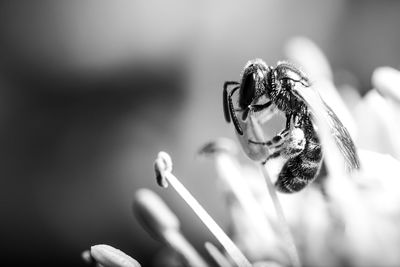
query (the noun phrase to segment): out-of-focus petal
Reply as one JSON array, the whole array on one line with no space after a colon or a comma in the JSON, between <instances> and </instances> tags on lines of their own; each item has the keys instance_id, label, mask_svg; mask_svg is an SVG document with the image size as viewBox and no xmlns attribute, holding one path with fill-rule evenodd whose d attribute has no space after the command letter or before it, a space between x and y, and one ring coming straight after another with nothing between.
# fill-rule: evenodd
<instances>
[{"instance_id":1,"label":"out-of-focus petal","mask_svg":"<svg viewBox=\"0 0 400 267\"><path fill-rule=\"evenodd\" d=\"M380 67L375 70L372 76L372 82L375 88L383 95L395 101L400 105L400 71L390 67Z\"/></svg>"},{"instance_id":2,"label":"out-of-focus petal","mask_svg":"<svg viewBox=\"0 0 400 267\"><path fill-rule=\"evenodd\" d=\"M346 127L353 138L357 137L357 130L356 125L350 112L346 106L332 80L332 72L328 60L320 48L312 41L304 37L297 37L289 40L286 45L285 49L285 53L289 60L301 67L310 78L312 82L312 86L317 90L326 103L333 109L342 122Z\"/></svg>"},{"instance_id":3,"label":"out-of-focus petal","mask_svg":"<svg viewBox=\"0 0 400 267\"><path fill-rule=\"evenodd\" d=\"M96 260L96 262L103 265L107 267L140 267L141 265L135 260L120 250L108 245L96 245L91 247L91 253L92 257Z\"/></svg>"},{"instance_id":4,"label":"out-of-focus petal","mask_svg":"<svg viewBox=\"0 0 400 267\"><path fill-rule=\"evenodd\" d=\"M400 140L397 135L400 131L400 114L397 110L394 103L389 101L380 95L376 90L371 90L364 98L354 109L354 113L360 133L357 144L362 148L382 153L387 153L400 160Z\"/></svg>"},{"instance_id":5,"label":"out-of-focus petal","mask_svg":"<svg viewBox=\"0 0 400 267\"><path fill-rule=\"evenodd\" d=\"M136 192L133 208L133 212L145 230L156 239L160 240L175 250L182 258L188 266L207 266L206 262L201 257L193 247L186 239L180 231L180 223L178 219L175 215L158 195L152 191L147 189L141 189Z\"/></svg>"},{"instance_id":6,"label":"out-of-focus petal","mask_svg":"<svg viewBox=\"0 0 400 267\"><path fill-rule=\"evenodd\" d=\"M324 79L333 80L333 75L331 67L325 55L322 51L316 44L306 37L299 36L290 39L286 44L284 51L285 55L294 63L299 65L308 73L315 79Z\"/></svg>"}]
</instances>

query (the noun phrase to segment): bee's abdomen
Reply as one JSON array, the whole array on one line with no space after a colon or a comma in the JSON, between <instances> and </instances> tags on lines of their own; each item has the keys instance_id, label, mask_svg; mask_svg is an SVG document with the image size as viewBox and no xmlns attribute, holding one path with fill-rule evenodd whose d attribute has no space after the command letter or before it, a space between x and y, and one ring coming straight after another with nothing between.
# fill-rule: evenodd
<instances>
[{"instance_id":1,"label":"bee's abdomen","mask_svg":"<svg viewBox=\"0 0 400 267\"><path fill-rule=\"evenodd\" d=\"M302 153L295 157L290 159L284 164L276 182L275 185L278 191L285 193L290 193L297 192L301 190L315 179L320 169L322 161L322 152L320 144L315 142L307 142L306 146Z\"/></svg>"}]
</instances>

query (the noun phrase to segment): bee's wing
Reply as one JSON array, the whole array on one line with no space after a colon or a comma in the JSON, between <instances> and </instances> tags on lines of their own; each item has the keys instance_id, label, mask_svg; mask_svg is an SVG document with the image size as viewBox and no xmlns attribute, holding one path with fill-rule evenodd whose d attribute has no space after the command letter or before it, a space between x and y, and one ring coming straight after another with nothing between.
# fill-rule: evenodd
<instances>
[{"instance_id":1,"label":"bee's wing","mask_svg":"<svg viewBox=\"0 0 400 267\"><path fill-rule=\"evenodd\" d=\"M337 145L345 160L347 167L351 170L360 168L360 164L357 152L351 136L346 128L334 112L323 100L319 94L315 89L310 86L309 87L303 86L297 86L294 89L295 94L304 100L313 117L313 121L315 122L315 112L319 112L324 114L318 114L323 116L322 118L326 121L330 129L330 133L331 133Z\"/></svg>"},{"instance_id":2,"label":"bee's wing","mask_svg":"<svg viewBox=\"0 0 400 267\"><path fill-rule=\"evenodd\" d=\"M351 137L346 127L342 123L337 116L329 106L321 99L327 111L328 116L328 123L331 127L331 131L340 150L343 154L346 161L347 165L350 169L360 169L360 164L357 152L355 146Z\"/></svg>"}]
</instances>

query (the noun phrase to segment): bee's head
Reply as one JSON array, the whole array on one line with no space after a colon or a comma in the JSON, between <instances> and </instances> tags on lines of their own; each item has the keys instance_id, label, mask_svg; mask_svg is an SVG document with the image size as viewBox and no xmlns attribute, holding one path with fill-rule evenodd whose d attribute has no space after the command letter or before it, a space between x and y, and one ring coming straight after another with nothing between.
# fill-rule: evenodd
<instances>
[{"instance_id":1,"label":"bee's head","mask_svg":"<svg viewBox=\"0 0 400 267\"><path fill-rule=\"evenodd\" d=\"M251 104L253 100L265 94L266 91L265 80L271 70L271 69L263 60L259 59L255 59L247 62L241 77L239 99L239 106L244 109Z\"/></svg>"}]
</instances>

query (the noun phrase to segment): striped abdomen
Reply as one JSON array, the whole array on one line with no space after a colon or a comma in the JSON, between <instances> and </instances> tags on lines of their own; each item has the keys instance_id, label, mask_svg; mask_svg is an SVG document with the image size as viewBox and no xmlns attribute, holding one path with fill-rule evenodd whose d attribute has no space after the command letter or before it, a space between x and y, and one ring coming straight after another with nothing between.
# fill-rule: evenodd
<instances>
[{"instance_id":1,"label":"striped abdomen","mask_svg":"<svg viewBox=\"0 0 400 267\"><path fill-rule=\"evenodd\" d=\"M304 150L298 155L294 157L289 159L283 166L276 182L275 183L277 190L286 193L290 193L297 192L301 190L314 180L318 174L321 167L323 154L318 138L312 126L302 130L306 131L305 132L306 144Z\"/></svg>"}]
</instances>

